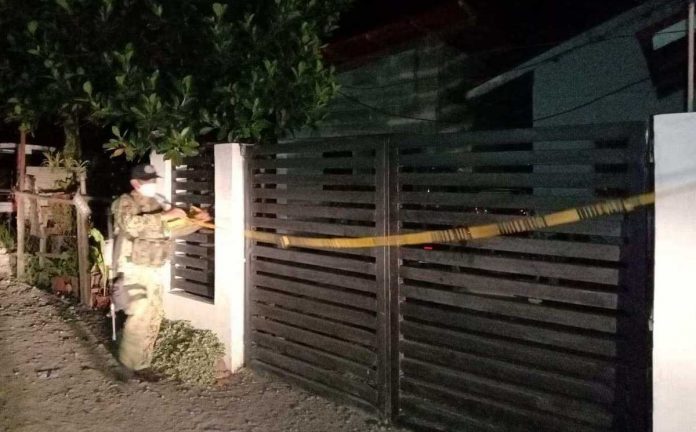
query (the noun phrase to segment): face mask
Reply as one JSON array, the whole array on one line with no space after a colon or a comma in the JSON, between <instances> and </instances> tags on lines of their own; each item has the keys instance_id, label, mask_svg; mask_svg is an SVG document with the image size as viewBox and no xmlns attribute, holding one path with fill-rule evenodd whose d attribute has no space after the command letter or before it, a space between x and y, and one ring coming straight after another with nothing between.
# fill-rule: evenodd
<instances>
[{"instance_id":1,"label":"face mask","mask_svg":"<svg viewBox=\"0 0 696 432\"><path fill-rule=\"evenodd\" d=\"M157 193L157 185L154 183L146 183L142 185L138 188L138 192L142 195L149 198L155 197Z\"/></svg>"}]
</instances>

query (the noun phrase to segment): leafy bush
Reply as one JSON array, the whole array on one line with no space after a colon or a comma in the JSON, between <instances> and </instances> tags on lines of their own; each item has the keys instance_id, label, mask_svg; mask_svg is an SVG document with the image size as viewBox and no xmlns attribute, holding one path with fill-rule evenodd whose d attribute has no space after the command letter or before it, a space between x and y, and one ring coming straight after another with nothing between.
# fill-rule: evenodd
<instances>
[{"instance_id":1,"label":"leafy bush","mask_svg":"<svg viewBox=\"0 0 696 432\"><path fill-rule=\"evenodd\" d=\"M187 321L174 321L164 320L155 347L152 364L152 368L166 376L179 380L185 383L196 385L212 385L215 380L215 367L218 360L224 353L224 346L211 331L195 329Z\"/></svg>"},{"instance_id":2,"label":"leafy bush","mask_svg":"<svg viewBox=\"0 0 696 432\"><path fill-rule=\"evenodd\" d=\"M12 224L10 219L4 220L4 222L0 224L0 247L5 249L8 251L14 250L16 245L16 239L15 230Z\"/></svg>"},{"instance_id":3,"label":"leafy bush","mask_svg":"<svg viewBox=\"0 0 696 432\"><path fill-rule=\"evenodd\" d=\"M75 251L66 252L61 253L60 258L46 258L43 265L40 264L39 256L33 255L26 255L25 273L23 281L33 286L44 289L50 288L52 278L58 276L78 276L78 263L77 256Z\"/></svg>"}]
</instances>

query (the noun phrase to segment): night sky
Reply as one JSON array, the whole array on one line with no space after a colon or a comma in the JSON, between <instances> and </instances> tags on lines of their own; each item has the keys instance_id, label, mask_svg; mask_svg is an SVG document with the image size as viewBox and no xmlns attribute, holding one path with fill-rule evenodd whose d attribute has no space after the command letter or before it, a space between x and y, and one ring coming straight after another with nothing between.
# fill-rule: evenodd
<instances>
[{"instance_id":1,"label":"night sky","mask_svg":"<svg viewBox=\"0 0 696 432\"><path fill-rule=\"evenodd\" d=\"M518 44L541 44L565 40L621 12L643 3L643 0L466 0L478 17L479 25L494 30L500 36L492 41L499 46ZM457 0L357 0L350 11L344 14L340 28L333 39L338 40L355 35L387 23L393 22L405 17L423 12L446 3L457 3Z\"/></svg>"}]
</instances>

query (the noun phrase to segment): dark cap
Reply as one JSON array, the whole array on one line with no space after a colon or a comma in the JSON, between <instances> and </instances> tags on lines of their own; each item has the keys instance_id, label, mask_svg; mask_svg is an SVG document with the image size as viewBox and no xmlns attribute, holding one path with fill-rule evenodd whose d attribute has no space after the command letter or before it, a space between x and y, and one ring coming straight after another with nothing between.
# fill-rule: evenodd
<instances>
[{"instance_id":1,"label":"dark cap","mask_svg":"<svg viewBox=\"0 0 696 432\"><path fill-rule=\"evenodd\" d=\"M131 170L131 174L130 178L137 180L150 180L154 179L159 178L155 169L153 165L141 164L136 166Z\"/></svg>"}]
</instances>

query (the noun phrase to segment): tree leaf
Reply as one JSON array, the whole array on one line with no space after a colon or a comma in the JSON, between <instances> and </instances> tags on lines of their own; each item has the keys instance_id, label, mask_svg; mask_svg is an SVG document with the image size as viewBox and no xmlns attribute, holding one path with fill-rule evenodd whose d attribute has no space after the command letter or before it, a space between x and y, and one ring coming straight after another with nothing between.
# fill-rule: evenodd
<instances>
[{"instance_id":1,"label":"tree leaf","mask_svg":"<svg viewBox=\"0 0 696 432\"><path fill-rule=\"evenodd\" d=\"M85 92L86 93L91 96L92 94L93 89L92 85L90 81L86 81L83 85L83 89Z\"/></svg>"},{"instance_id":2,"label":"tree leaf","mask_svg":"<svg viewBox=\"0 0 696 432\"><path fill-rule=\"evenodd\" d=\"M30 33L30 34L34 35L36 31L38 28L38 22L36 21L30 21L27 26L27 28Z\"/></svg>"},{"instance_id":3,"label":"tree leaf","mask_svg":"<svg viewBox=\"0 0 696 432\"><path fill-rule=\"evenodd\" d=\"M69 5L67 0L55 0L57 4L69 13L73 12L72 11Z\"/></svg>"},{"instance_id":4,"label":"tree leaf","mask_svg":"<svg viewBox=\"0 0 696 432\"><path fill-rule=\"evenodd\" d=\"M212 7L213 7L213 11L216 17L221 18L224 14L227 8L227 6L219 3L214 3Z\"/></svg>"}]
</instances>

